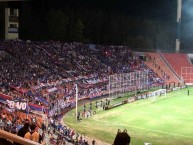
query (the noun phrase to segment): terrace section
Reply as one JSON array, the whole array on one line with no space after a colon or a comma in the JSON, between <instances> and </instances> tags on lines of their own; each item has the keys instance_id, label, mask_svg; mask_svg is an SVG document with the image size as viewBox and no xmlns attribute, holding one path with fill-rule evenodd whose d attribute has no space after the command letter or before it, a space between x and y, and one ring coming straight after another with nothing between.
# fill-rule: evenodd
<instances>
[{"instance_id":1,"label":"terrace section","mask_svg":"<svg viewBox=\"0 0 193 145\"><path fill-rule=\"evenodd\" d=\"M152 52L148 52L147 54L146 52L147 60L146 62L145 60L145 64L150 68L157 74L158 74L158 76L164 80L166 84L173 83L177 83L175 84L179 83L179 81L176 76L175 76L171 70L166 64L162 58L159 54L160 53Z\"/></svg>"},{"instance_id":2,"label":"terrace section","mask_svg":"<svg viewBox=\"0 0 193 145\"><path fill-rule=\"evenodd\" d=\"M193 64L192 66L191 62L188 57L187 54L181 53L162 53L162 56L165 58L166 62L166 64L167 62L169 66L170 65L172 69L176 72L179 77L183 77L186 81L185 81L186 83L191 81L190 79L192 78L187 78L187 74L185 72L182 76L182 72L181 72L183 67L193 67Z\"/></svg>"}]
</instances>

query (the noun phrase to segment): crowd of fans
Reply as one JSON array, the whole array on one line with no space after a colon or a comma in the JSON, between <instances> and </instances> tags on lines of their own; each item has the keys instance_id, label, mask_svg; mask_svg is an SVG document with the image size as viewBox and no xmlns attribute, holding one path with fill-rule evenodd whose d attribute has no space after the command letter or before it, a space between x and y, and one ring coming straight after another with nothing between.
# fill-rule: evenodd
<instances>
[{"instance_id":1,"label":"crowd of fans","mask_svg":"<svg viewBox=\"0 0 193 145\"><path fill-rule=\"evenodd\" d=\"M71 140L74 135L73 131L66 127L60 124L56 118L61 114L67 111L75 106L76 84L79 88L78 95L79 100L89 99L109 94L108 93L109 75L139 71L147 71L149 76L147 85L150 87L154 85L161 85L163 82L151 69L147 67L136 53L134 54L127 46L105 46L89 44L75 43L66 43L54 41L42 42L15 40L0 40L0 93L1 109L4 110L1 116L0 124L4 124L4 128L8 126L7 123L11 124L12 128L6 128L6 130L16 133L25 123L26 118L32 123L36 123L38 127L42 129L42 137L45 130L47 135L57 134L59 140L63 140L63 138ZM9 96L15 101L24 101L28 104L25 112L17 109L10 109L7 105L6 100L1 99L1 95ZM54 120L50 119L47 125L41 120L41 116L37 116L39 110L48 117L46 118L54 118ZM19 113L20 115L6 115L10 111ZM81 145L88 144L83 139L79 139ZM25 117L20 117L22 114L26 114ZM46 129L42 126L47 126Z\"/></svg>"}]
</instances>

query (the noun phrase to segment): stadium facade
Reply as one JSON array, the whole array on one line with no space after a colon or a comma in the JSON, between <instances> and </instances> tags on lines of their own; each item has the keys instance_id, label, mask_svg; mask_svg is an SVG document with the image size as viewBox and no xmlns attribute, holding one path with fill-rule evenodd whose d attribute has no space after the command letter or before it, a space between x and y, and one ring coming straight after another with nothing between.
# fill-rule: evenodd
<instances>
[{"instance_id":1,"label":"stadium facade","mask_svg":"<svg viewBox=\"0 0 193 145\"><path fill-rule=\"evenodd\" d=\"M0 39L19 39L19 6L21 2L26 0L0 0Z\"/></svg>"}]
</instances>

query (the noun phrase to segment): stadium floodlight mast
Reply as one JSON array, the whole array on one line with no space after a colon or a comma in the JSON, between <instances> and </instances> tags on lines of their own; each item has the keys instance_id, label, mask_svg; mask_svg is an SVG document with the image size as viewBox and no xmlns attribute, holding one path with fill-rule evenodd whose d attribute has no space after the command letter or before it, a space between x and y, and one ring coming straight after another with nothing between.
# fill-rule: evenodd
<instances>
[{"instance_id":1,"label":"stadium floodlight mast","mask_svg":"<svg viewBox=\"0 0 193 145\"><path fill-rule=\"evenodd\" d=\"M176 45L175 50L177 53L180 52L180 36L181 22L181 18L182 4L182 0L177 0L177 32Z\"/></svg>"},{"instance_id":2,"label":"stadium floodlight mast","mask_svg":"<svg viewBox=\"0 0 193 145\"><path fill-rule=\"evenodd\" d=\"M78 86L79 85L75 84L76 92L76 115L75 113L76 117L76 122L78 122L77 118L78 112Z\"/></svg>"}]
</instances>

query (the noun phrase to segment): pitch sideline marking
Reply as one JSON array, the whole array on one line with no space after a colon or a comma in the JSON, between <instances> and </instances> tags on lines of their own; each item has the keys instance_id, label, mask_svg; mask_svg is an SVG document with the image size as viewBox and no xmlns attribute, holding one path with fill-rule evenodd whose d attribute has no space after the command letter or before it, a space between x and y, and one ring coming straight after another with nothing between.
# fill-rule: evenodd
<instances>
[{"instance_id":1,"label":"pitch sideline marking","mask_svg":"<svg viewBox=\"0 0 193 145\"><path fill-rule=\"evenodd\" d=\"M131 110L125 109L122 110L122 113L114 113L115 116L115 114L119 115L123 115L127 113L127 111L132 111L132 107L131 109L130 107ZM138 111L136 112L142 113L148 115L154 116L158 116L160 115L156 115L152 113L149 113L145 111ZM178 120L189 120L189 121L193 119L193 117L184 117L182 118L175 118ZM109 115L104 115L103 113L103 116L99 117L98 115L97 117L95 116L91 117L94 118L99 119L104 117Z\"/></svg>"},{"instance_id":2,"label":"pitch sideline marking","mask_svg":"<svg viewBox=\"0 0 193 145\"><path fill-rule=\"evenodd\" d=\"M124 123L119 123L120 125L127 126L134 128L139 128L137 129L152 131L161 133L175 136L179 136L193 139L193 137L192 136L188 136L179 134L171 133L159 130L149 129L136 126L128 125L127 125ZM96 119L96 121L104 123L113 124L117 125L117 123L111 123L113 122L109 123L109 122Z\"/></svg>"}]
</instances>

